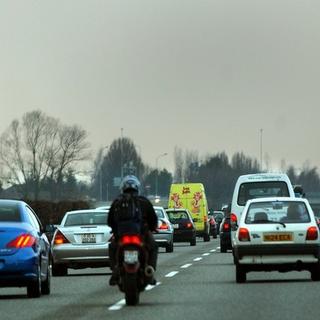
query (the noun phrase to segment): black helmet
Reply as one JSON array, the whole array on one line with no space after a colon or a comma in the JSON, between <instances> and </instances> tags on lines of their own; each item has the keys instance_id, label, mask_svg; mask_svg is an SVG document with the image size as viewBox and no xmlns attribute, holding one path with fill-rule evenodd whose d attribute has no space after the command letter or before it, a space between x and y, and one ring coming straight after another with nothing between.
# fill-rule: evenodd
<instances>
[{"instance_id":1,"label":"black helmet","mask_svg":"<svg viewBox=\"0 0 320 320\"><path fill-rule=\"evenodd\" d=\"M121 183L120 188L121 192L136 191L138 194L140 190L140 182L136 176L132 175L127 175L129 176L124 177Z\"/></svg>"}]
</instances>

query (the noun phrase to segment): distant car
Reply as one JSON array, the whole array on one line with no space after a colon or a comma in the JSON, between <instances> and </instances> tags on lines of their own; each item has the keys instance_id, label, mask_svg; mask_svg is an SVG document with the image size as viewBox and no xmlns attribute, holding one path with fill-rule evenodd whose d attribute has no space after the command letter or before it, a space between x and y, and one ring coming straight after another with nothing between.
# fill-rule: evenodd
<instances>
[{"instance_id":1,"label":"distant car","mask_svg":"<svg viewBox=\"0 0 320 320\"><path fill-rule=\"evenodd\" d=\"M0 287L27 287L27 296L33 298L39 297L42 293L46 295L50 294L50 282L51 278L50 267L50 245L40 221L31 207L23 201L9 200L0 200Z\"/></svg>"},{"instance_id":2,"label":"distant car","mask_svg":"<svg viewBox=\"0 0 320 320\"><path fill-rule=\"evenodd\" d=\"M111 206L103 206L95 208L97 210L107 210L108 213L109 211Z\"/></svg>"},{"instance_id":3,"label":"distant car","mask_svg":"<svg viewBox=\"0 0 320 320\"><path fill-rule=\"evenodd\" d=\"M222 253L226 253L227 251L232 249L231 236L231 225L230 214L227 214L223 219L221 222L220 227L219 233L220 239L220 252Z\"/></svg>"},{"instance_id":4,"label":"distant car","mask_svg":"<svg viewBox=\"0 0 320 320\"><path fill-rule=\"evenodd\" d=\"M208 220L210 228L210 236L211 234L213 238L217 238L218 230L218 226L216 221L213 215L214 214L209 213L208 216Z\"/></svg>"},{"instance_id":5,"label":"distant car","mask_svg":"<svg viewBox=\"0 0 320 320\"><path fill-rule=\"evenodd\" d=\"M171 208L173 209L167 209L166 211L174 230L173 241L176 242L190 242L191 247L196 245L196 229L194 223L190 214L188 210L186 209L175 209Z\"/></svg>"},{"instance_id":6,"label":"distant car","mask_svg":"<svg viewBox=\"0 0 320 320\"><path fill-rule=\"evenodd\" d=\"M55 232L52 242L52 255L53 259L52 266L52 272L53 276L62 276L67 275L68 268L77 269L91 267L91 268L98 267L109 266L108 246L112 235L110 227L106 225L107 219L107 214L106 210L89 209L87 210L80 210L67 212L63 218L61 224Z\"/></svg>"},{"instance_id":7,"label":"distant car","mask_svg":"<svg viewBox=\"0 0 320 320\"><path fill-rule=\"evenodd\" d=\"M222 221L224 217L224 212L222 211L213 211L213 213L212 213L214 217L217 224L217 225L218 235L220 231L220 226Z\"/></svg>"},{"instance_id":8,"label":"distant car","mask_svg":"<svg viewBox=\"0 0 320 320\"><path fill-rule=\"evenodd\" d=\"M154 237L156 242L157 242L159 247L164 247L166 248L166 252L173 252L174 248L173 241L173 228L171 224L167 214L163 207L155 206L154 207L154 208L158 218L158 225L157 232L154 233Z\"/></svg>"},{"instance_id":9,"label":"distant car","mask_svg":"<svg viewBox=\"0 0 320 320\"><path fill-rule=\"evenodd\" d=\"M234 246L234 253L236 265L236 282L246 282L246 273L252 271L274 271L287 272L293 270L299 271L304 270L310 271L312 280L316 281L320 281L320 247L319 230L312 210L307 200L300 198L263 198L248 201L241 216L236 234Z\"/></svg>"}]
</instances>

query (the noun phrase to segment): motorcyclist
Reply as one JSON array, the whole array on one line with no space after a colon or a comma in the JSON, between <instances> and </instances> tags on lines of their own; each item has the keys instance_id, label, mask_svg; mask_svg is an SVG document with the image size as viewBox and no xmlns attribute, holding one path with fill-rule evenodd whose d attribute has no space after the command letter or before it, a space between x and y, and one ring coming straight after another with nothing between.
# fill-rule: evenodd
<instances>
[{"instance_id":1,"label":"motorcyclist","mask_svg":"<svg viewBox=\"0 0 320 320\"><path fill-rule=\"evenodd\" d=\"M143 231L144 242L149 253L148 263L155 271L156 269L158 250L158 246L153 236L152 231L156 231L158 223L158 219L152 204L148 199L140 195L139 196L140 188L140 183L137 177L130 175L125 177L121 183L120 188L122 194L129 194L135 197L138 202L141 209L142 217ZM117 232L117 223L115 217L117 204L120 200L120 196L114 200L109 211L107 224L111 227L114 236L109 245L110 268L112 269L112 274L108 283L113 286L117 284L119 279L119 275L116 258L116 254L118 246L118 242L119 238ZM150 284L155 284L156 282L153 276L150 279Z\"/></svg>"}]
</instances>

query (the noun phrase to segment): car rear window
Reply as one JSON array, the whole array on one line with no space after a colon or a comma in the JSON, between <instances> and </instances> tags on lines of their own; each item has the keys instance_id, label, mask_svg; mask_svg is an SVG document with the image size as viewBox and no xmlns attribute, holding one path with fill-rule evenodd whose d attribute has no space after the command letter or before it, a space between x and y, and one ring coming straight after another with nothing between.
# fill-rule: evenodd
<instances>
[{"instance_id":1,"label":"car rear window","mask_svg":"<svg viewBox=\"0 0 320 320\"><path fill-rule=\"evenodd\" d=\"M19 209L19 207L15 204L4 204L0 205L0 222L21 222L21 215Z\"/></svg>"},{"instance_id":2,"label":"car rear window","mask_svg":"<svg viewBox=\"0 0 320 320\"><path fill-rule=\"evenodd\" d=\"M163 211L160 209L155 209L156 214L158 218L165 218Z\"/></svg>"},{"instance_id":3,"label":"car rear window","mask_svg":"<svg viewBox=\"0 0 320 320\"><path fill-rule=\"evenodd\" d=\"M248 224L259 224L276 222L285 223L307 223L311 221L309 213L305 203L301 202L293 201L277 201L273 202L263 202L253 203L250 205L246 214L245 223Z\"/></svg>"},{"instance_id":4,"label":"car rear window","mask_svg":"<svg viewBox=\"0 0 320 320\"><path fill-rule=\"evenodd\" d=\"M257 198L274 197L289 197L289 193L288 188L286 183L282 181L271 181L267 182L254 182L244 183L240 185L238 197L237 201L239 205L244 206L248 200Z\"/></svg>"},{"instance_id":5,"label":"car rear window","mask_svg":"<svg viewBox=\"0 0 320 320\"><path fill-rule=\"evenodd\" d=\"M96 212L92 211L92 212L81 213L77 213L69 214L66 219L64 226L72 226L91 225L106 225L107 223L107 213L101 212Z\"/></svg>"},{"instance_id":6,"label":"car rear window","mask_svg":"<svg viewBox=\"0 0 320 320\"><path fill-rule=\"evenodd\" d=\"M173 212L175 211L169 212L171 211L167 212L170 222L185 221L187 220L190 221L190 218L187 212L183 211Z\"/></svg>"}]
</instances>

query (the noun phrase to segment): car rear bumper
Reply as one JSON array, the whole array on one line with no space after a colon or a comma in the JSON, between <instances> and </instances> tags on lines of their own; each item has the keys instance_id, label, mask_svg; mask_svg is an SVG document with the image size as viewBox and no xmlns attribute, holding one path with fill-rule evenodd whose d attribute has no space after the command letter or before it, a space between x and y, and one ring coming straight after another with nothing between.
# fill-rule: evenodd
<instances>
[{"instance_id":1,"label":"car rear bumper","mask_svg":"<svg viewBox=\"0 0 320 320\"><path fill-rule=\"evenodd\" d=\"M78 268L76 267L97 266L109 266L109 261L108 244L90 246L76 245L69 244L65 245L59 245L53 247L52 252L53 262L56 264L64 264L68 266Z\"/></svg>"},{"instance_id":2,"label":"car rear bumper","mask_svg":"<svg viewBox=\"0 0 320 320\"><path fill-rule=\"evenodd\" d=\"M171 243L173 240L173 233L162 233L158 232L160 233L155 233L153 234L155 242L156 241L158 245L158 246L162 247L162 246L164 247Z\"/></svg>"},{"instance_id":3,"label":"car rear bumper","mask_svg":"<svg viewBox=\"0 0 320 320\"><path fill-rule=\"evenodd\" d=\"M241 264L273 264L296 263L316 263L319 261L320 253L320 246L316 244L282 244L278 245L251 245L234 246L234 255L237 262Z\"/></svg>"},{"instance_id":4,"label":"car rear bumper","mask_svg":"<svg viewBox=\"0 0 320 320\"><path fill-rule=\"evenodd\" d=\"M196 236L196 232L193 230L176 230L174 231L173 240L175 242L186 242L190 241Z\"/></svg>"}]
</instances>

